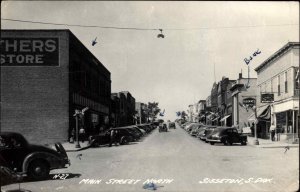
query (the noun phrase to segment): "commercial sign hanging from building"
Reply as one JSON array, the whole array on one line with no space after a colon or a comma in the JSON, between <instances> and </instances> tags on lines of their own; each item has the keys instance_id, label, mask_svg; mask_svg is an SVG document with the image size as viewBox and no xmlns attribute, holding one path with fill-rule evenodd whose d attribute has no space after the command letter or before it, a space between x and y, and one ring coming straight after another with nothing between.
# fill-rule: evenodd
<instances>
[{"instance_id":1,"label":"commercial sign hanging from building","mask_svg":"<svg viewBox=\"0 0 300 192\"><path fill-rule=\"evenodd\" d=\"M46 38L39 38L1 38L0 42L1 46L1 66L59 66L59 43L58 38Z\"/></svg>"},{"instance_id":2,"label":"commercial sign hanging from building","mask_svg":"<svg viewBox=\"0 0 300 192\"><path fill-rule=\"evenodd\" d=\"M250 98L247 98L243 99L243 104L249 107L253 107L256 103L256 99L252 98L248 97Z\"/></svg>"},{"instance_id":3,"label":"commercial sign hanging from building","mask_svg":"<svg viewBox=\"0 0 300 192\"><path fill-rule=\"evenodd\" d=\"M261 94L261 103L270 103L274 101L274 94L272 93L263 93L265 94Z\"/></svg>"}]
</instances>

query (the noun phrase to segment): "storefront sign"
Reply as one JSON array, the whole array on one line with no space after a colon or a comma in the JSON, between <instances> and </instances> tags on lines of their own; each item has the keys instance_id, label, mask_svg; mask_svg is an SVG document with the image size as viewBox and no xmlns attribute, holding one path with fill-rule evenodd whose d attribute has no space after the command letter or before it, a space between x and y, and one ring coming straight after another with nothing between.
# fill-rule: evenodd
<instances>
[{"instance_id":1,"label":"storefront sign","mask_svg":"<svg viewBox=\"0 0 300 192\"><path fill-rule=\"evenodd\" d=\"M256 99L252 98L247 98L243 99L243 104L247 106L252 108L256 103Z\"/></svg>"},{"instance_id":2,"label":"storefront sign","mask_svg":"<svg viewBox=\"0 0 300 192\"><path fill-rule=\"evenodd\" d=\"M59 66L59 53L58 49L59 47L59 43L58 38L1 38L0 42L1 46L1 66Z\"/></svg>"},{"instance_id":3,"label":"storefront sign","mask_svg":"<svg viewBox=\"0 0 300 192\"><path fill-rule=\"evenodd\" d=\"M264 93L266 94L261 94L261 103L270 103L274 101L274 94L270 93Z\"/></svg>"}]
</instances>

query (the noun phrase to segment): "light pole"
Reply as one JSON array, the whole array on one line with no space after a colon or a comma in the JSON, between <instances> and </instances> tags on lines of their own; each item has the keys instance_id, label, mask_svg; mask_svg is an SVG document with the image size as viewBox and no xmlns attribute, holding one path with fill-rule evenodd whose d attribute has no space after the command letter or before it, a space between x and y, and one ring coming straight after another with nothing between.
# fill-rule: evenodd
<instances>
[{"instance_id":1,"label":"light pole","mask_svg":"<svg viewBox=\"0 0 300 192\"><path fill-rule=\"evenodd\" d=\"M257 125L258 121L257 116L256 106L253 106L252 110L254 110L255 118L254 127L255 139L253 144L255 145L259 145L259 142L257 136Z\"/></svg>"},{"instance_id":2,"label":"light pole","mask_svg":"<svg viewBox=\"0 0 300 192\"><path fill-rule=\"evenodd\" d=\"M79 141L79 135L78 122L79 116L81 113L81 111L76 109L75 112L74 117L75 115L76 125L76 143L75 148L81 148Z\"/></svg>"},{"instance_id":3,"label":"light pole","mask_svg":"<svg viewBox=\"0 0 300 192\"><path fill-rule=\"evenodd\" d=\"M84 116L84 112L88 110L90 108L86 107L85 108L81 110L75 109L75 114L72 116L75 116L76 124L76 143L75 148L81 148L79 141L79 128L78 121L80 117L80 116Z\"/></svg>"}]
</instances>

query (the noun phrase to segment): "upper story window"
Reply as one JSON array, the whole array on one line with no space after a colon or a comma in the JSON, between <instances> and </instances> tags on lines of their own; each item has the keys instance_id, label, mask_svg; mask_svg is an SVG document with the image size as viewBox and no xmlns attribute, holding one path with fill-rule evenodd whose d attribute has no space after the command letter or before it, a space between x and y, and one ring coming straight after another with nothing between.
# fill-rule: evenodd
<instances>
[{"instance_id":1,"label":"upper story window","mask_svg":"<svg viewBox=\"0 0 300 192\"><path fill-rule=\"evenodd\" d=\"M270 82L271 93L273 93L273 77Z\"/></svg>"},{"instance_id":2,"label":"upper story window","mask_svg":"<svg viewBox=\"0 0 300 192\"><path fill-rule=\"evenodd\" d=\"M299 72L299 68L297 69L295 69L295 89L299 89L300 88L300 84L299 86L300 83L299 80L300 82Z\"/></svg>"},{"instance_id":3,"label":"upper story window","mask_svg":"<svg viewBox=\"0 0 300 192\"><path fill-rule=\"evenodd\" d=\"M279 97L281 93L280 92L280 75L278 75L277 82L277 86L278 88L277 93L278 91L278 95Z\"/></svg>"},{"instance_id":4,"label":"upper story window","mask_svg":"<svg viewBox=\"0 0 300 192\"><path fill-rule=\"evenodd\" d=\"M288 84L287 77L287 73L286 71L284 75L285 83L285 93L288 93Z\"/></svg>"}]
</instances>

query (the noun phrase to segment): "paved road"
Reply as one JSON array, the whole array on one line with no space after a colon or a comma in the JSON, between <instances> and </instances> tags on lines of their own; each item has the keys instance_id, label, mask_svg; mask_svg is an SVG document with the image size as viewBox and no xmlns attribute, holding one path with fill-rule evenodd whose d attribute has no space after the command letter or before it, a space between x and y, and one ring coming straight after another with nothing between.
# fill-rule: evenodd
<instances>
[{"instance_id":1,"label":"paved road","mask_svg":"<svg viewBox=\"0 0 300 192\"><path fill-rule=\"evenodd\" d=\"M52 178L57 173L69 174L66 179L60 179L37 182L29 182L21 184L21 188L33 191L84 191L88 192L99 191L148 191L142 187L148 179L155 179L158 186L157 191L268 191L294 191L298 188L299 182L299 165L299 148L292 148L284 154L284 149L280 148L271 149L257 148L250 145L244 146L237 145L231 146L216 145L212 146L201 141L189 135L181 128L173 129L166 133L160 133L156 130L142 141L130 145L95 148L77 152L72 152L68 153L72 166L66 169L52 171ZM15 189L19 186L15 184L4 187L3 189ZM82 154L81 159L75 157L79 154ZM127 184L121 184L121 179ZM226 183L228 182L240 182L238 183Z\"/></svg>"}]
</instances>

